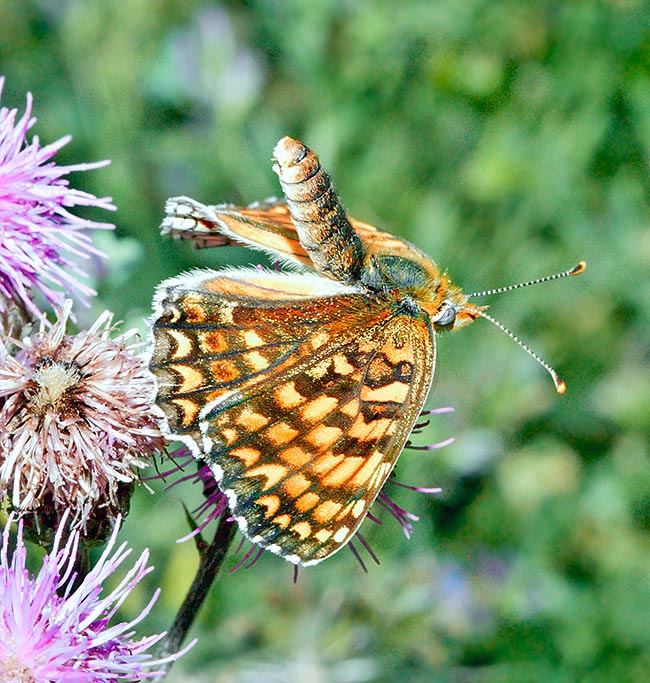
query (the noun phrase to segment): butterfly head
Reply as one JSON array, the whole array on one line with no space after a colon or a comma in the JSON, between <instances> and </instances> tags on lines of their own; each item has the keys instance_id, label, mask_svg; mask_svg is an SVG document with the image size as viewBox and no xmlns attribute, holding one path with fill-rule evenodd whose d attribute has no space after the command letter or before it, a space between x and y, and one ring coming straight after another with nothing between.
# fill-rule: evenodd
<instances>
[{"instance_id":1,"label":"butterfly head","mask_svg":"<svg viewBox=\"0 0 650 683\"><path fill-rule=\"evenodd\" d=\"M452 284L446 274L441 275L436 287L430 292L429 297L423 297L423 307L427 312L436 331L447 331L459 328L470 323L481 316L481 311L488 307L470 304L460 288Z\"/></svg>"},{"instance_id":2,"label":"butterfly head","mask_svg":"<svg viewBox=\"0 0 650 683\"><path fill-rule=\"evenodd\" d=\"M441 271L433 261L409 244L409 256L380 253L372 253L372 244L366 259L366 265L361 280L362 284L372 292L387 294L403 304L404 308L409 309L409 302L417 302L416 309L425 311L436 331L456 329L471 322L480 316L480 311L487 307L470 304L460 288L452 284L447 274Z\"/></svg>"}]
</instances>

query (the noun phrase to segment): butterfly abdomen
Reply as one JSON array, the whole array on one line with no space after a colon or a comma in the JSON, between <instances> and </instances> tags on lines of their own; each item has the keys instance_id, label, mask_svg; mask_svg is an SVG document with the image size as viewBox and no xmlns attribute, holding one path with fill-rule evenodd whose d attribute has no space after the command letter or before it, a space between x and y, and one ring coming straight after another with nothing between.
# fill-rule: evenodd
<instances>
[{"instance_id":1,"label":"butterfly abdomen","mask_svg":"<svg viewBox=\"0 0 650 683\"><path fill-rule=\"evenodd\" d=\"M275 164L274 169L278 175L301 244L308 253L316 269L334 279L349 283L359 280L363 266L364 249L361 240L351 225L328 175L322 168L315 154L304 145L286 136L276 145L274 152Z\"/></svg>"}]
</instances>

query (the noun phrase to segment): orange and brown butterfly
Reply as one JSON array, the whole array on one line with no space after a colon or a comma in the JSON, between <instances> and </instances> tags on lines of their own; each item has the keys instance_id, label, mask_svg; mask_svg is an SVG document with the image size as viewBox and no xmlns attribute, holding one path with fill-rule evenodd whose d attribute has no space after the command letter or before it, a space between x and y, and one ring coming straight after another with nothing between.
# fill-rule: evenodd
<instances>
[{"instance_id":1,"label":"orange and brown butterfly","mask_svg":"<svg viewBox=\"0 0 650 683\"><path fill-rule=\"evenodd\" d=\"M150 366L158 382L157 401L168 437L184 442L198 459L208 462L243 534L253 542L295 564L314 565L349 543L387 480L421 412L434 374L436 333L461 327L486 314L460 291L429 257L406 241L347 216L329 179L312 150L286 136L274 148L274 166L287 202L270 201L245 208L228 205L207 206L185 197L169 199L161 232L191 239L201 246L239 244L267 252L275 260L294 267L286 273L256 267L193 271L164 281L157 290L153 325L154 345Z\"/></svg>"}]
</instances>

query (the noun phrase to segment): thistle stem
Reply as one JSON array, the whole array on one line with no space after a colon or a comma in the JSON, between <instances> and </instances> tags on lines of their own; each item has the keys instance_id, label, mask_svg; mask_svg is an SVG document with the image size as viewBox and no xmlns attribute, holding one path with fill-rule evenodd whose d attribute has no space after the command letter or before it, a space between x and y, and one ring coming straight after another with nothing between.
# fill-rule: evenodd
<instances>
[{"instance_id":1,"label":"thistle stem","mask_svg":"<svg viewBox=\"0 0 650 683\"><path fill-rule=\"evenodd\" d=\"M183 602L166 636L161 642L156 657L161 659L177 652L180 648L212 585L220 571L238 525L229 519L229 513L227 509L221 516L212 543L200 552L200 559L196 574ZM158 677L151 679L155 683L162 683L173 663L168 661L165 665L165 670Z\"/></svg>"}]
</instances>

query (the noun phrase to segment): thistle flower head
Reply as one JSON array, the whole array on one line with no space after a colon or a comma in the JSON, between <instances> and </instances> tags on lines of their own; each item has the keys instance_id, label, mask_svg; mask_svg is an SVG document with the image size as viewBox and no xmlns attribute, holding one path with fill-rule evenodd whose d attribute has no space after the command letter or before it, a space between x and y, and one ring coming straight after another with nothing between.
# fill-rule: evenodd
<instances>
[{"instance_id":1,"label":"thistle flower head","mask_svg":"<svg viewBox=\"0 0 650 683\"><path fill-rule=\"evenodd\" d=\"M109 198L98 198L88 193L70 187L66 176L72 172L96 169L106 165L108 161L62 166L50 160L70 141L70 135L43 147L36 135L27 142L27 134L37 120L32 116L32 96L28 94L25 114L18 119L17 109L0 108L0 316L15 306L25 309L35 318L42 318L43 314L32 300L33 290L38 290L51 304L62 305L66 291L83 301L95 292L78 279L85 274L78 261L103 254L94 248L90 237L85 231L92 228L114 228L112 224L99 223L77 217L69 211L72 206L91 206L114 210ZM0 96L5 80L0 77Z\"/></svg>"},{"instance_id":2,"label":"thistle flower head","mask_svg":"<svg viewBox=\"0 0 650 683\"><path fill-rule=\"evenodd\" d=\"M110 529L113 516L127 508L131 489L138 470L148 464L147 457L162 448L163 441L151 410L154 385L145 363L134 351L136 344L130 341L136 330L112 338L112 314L104 312L89 330L74 335L65 333L71 305L68 300L53 326L20 341L13 340L13 356L0 341L0 449L0 495L17 513L38 512L41 525L50 529L56 528L63 510L70 509L73 524L82 526L90 538L103 537Z\"/></svg>"},{"instance_id":3,"label":"thistle flower head","mask_svg":"<svg viewBox=\"0 0 650 683\"><path fill-rule=\"evenodd\" d=\"M123 563L131 553L124 543L115 549L119 520L101 557L90 572L78 583L74 570L76 553L79 542L79 531L74 531L64 540L65 519L56 534L51 552L44 557L40 571L35 576L27 570L22 520L19 524L16 543L10 555L10 518L1 537L0 562L0 680L10 683L95 683L138 680L158 674L150 670L177 658L182 652L156 662L148 652L165 634L149 636L134 641L134 628L149 612L158 596L158 590L139 616L132 621L111 624L117 610L135 587L153 568L147 566L149 552L145 550L113 591L105 593L102 585Z\"/></svg>"}]
</instances>

